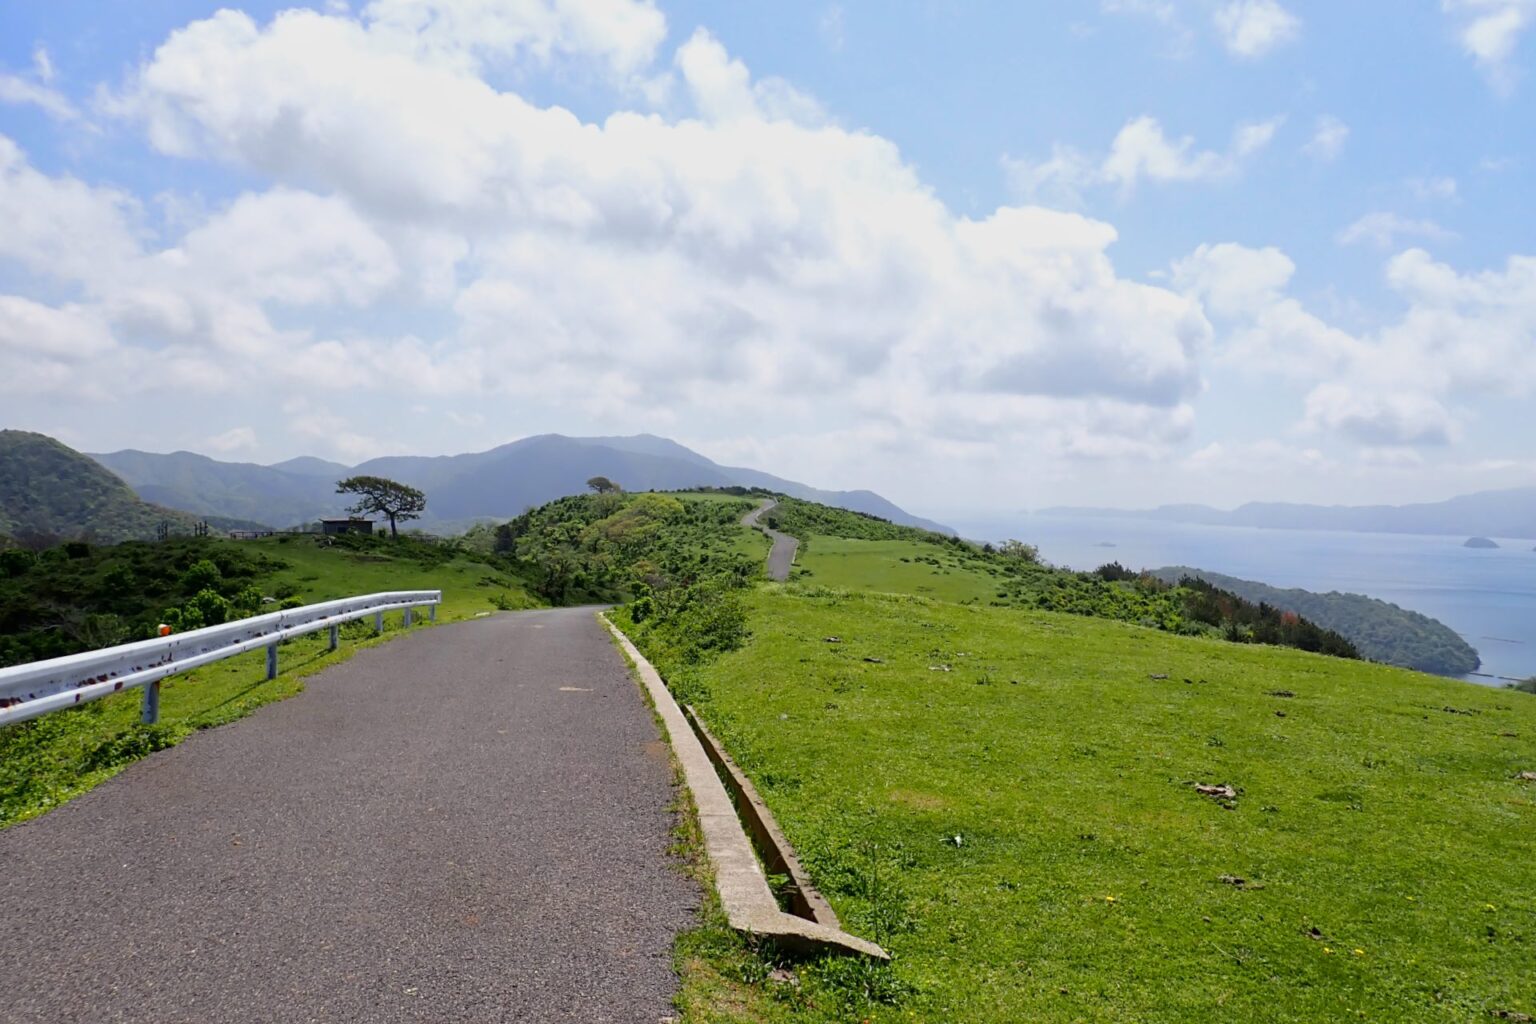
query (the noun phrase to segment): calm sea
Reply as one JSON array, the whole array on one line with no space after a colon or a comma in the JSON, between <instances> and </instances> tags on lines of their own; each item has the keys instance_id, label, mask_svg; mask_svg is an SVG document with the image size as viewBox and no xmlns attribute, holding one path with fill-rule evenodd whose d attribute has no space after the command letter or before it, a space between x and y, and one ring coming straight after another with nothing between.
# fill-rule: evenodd
<instances>
[{"instance_id":1,"label":"calm sea","mask_svg":"<svg viewBox=\"0 0 1536 1024\"><path fill-rule=\"evenodd\" d=\"M1502 547L1495 550L1466 549L1463 537L1277 530L1151 522L1131 519L1065 518L1025 515L1009 520L947 521L964 536L985 540L1016 538L1038 546L1045 560L1076 569L1091 569L1112 560L1134 569L1187 565L1273 585L1325 592L1333 590L1365 594L1436 618L1461 634L1482 656L1481 676L1467 677L1474 682L1503 685L1491 676L1524 679L1536 673L1536 541L1496 538Z\"/></svg>"}]
</instances>

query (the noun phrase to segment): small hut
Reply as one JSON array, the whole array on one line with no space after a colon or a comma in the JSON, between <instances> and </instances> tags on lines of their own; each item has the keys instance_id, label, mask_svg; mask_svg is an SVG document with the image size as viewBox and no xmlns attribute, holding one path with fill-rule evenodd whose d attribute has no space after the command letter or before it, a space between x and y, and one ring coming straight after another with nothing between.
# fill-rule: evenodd
<instances>
[{"instance_id":1,"label":"small hut","mask_svg":"<svg viewBox=\"0 0 1536 1024\"><path fill-rule=\"evenodd\" d=\"M320 519L323 534L328 535L346 534L351 533L369 535L373 533L374 523L370 520L357 518L331 519Z\"/></svg>"}]
</instances>

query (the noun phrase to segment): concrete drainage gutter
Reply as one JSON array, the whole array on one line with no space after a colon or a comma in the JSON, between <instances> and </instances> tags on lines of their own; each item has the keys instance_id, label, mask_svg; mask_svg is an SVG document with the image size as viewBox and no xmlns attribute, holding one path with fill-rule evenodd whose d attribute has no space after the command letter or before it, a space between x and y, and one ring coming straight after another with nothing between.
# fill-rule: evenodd
<instances>
[{"instance_id":1,"label":"concrete drainage gutter","mask_svg":"<svg viewBox=\"0 0 1536 1024\"><path fill-rule=\"evenodd\" d=\"M695 803L719 898L733 929L770 939L781 947L802 954L838 953L888 960L890 956L879 946L841 930L829 905L812 886L754 788L698 721L685 715L655 669L623 633L604 616L602 620L634 664L663 722ZM782 912L769 886L755 850L743 827L738 805L767 853L771 869L791 877L795 890L793 903L806 917ZM734 801L716 770L718 763L738 792Z\"/></svg>"}]
</instances>

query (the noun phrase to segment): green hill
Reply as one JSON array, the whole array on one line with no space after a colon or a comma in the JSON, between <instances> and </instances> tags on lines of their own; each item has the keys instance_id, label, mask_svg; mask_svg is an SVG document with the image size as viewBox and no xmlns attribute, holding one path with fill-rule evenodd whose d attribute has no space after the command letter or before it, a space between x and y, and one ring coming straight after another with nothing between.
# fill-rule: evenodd
<instances>
[{"instance_id":1,"label":"green hill","mask_svg":"<svg viewBox=\"0 0 1536 1024\"><path fill-rule=\"evenodd\" d=\"M1536 912L1527 837L1536 825L1536 792L1521 773L1536 770L1536 699L1356 660L1224 639L1224 627L1189 636L1138 615L1179 589L1139 591L1138 581L1036 567L1021 550L988 552L832 510L784 502L776 523L805 541L800 568L791 583L738 585L695 564L675 575L663 565L620 618L681 699L694 704L754 782L843 921L893 953L889 967L784 960L740 941L714 919L678 944L685 1022L1014 1021L1144 1020L1169 1022L1519 1019L1536 1011L1536 978L1528 969Z\"/></svg>"},{"instance_id":2,"label":"green hill","mask_svg":"<svg viewBox=\"0 0 1536 1024\"><path fill-rule=\"evenodd\" d=\"M17 430L0 430L0 533L20 540L46 538L84 538L105 542L153 538L160 523L168 522L185 529L197 521L193 516L151 505L139 499L124 482L88 457L45 435Z\"/></svg>"},{"instance_id":3,"label":"green hill","mask_svg":"<svg viewBox=\"0 0 1536 1024\"><path fill-rule=\"evenodd\" d=\"M1451 628L1428 616L1364 595L1334 592L1316 593L1298 589L1281 589L1262 583L1183 566L1153 570L1153 575L1173 584L1185 577L1200 578L1248 600L1295 612L1348 638L1367 659L1444 676L1460 677L1477 670L1481 662L1476 650Z\"/></svg>"}]
</instances>

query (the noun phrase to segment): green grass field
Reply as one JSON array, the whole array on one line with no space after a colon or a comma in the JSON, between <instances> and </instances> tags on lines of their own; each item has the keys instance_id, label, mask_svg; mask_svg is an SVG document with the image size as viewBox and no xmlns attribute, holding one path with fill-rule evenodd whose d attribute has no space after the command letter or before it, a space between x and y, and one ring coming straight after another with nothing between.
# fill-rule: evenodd
<instances>
[{"instance_id":1,"label":"green grass field","mask_svg":"<svg viewBox=\"0 0 1536 1024\"><path fill-rule=\"evenodd\" d=\"M680 945L689 1021L1465 1021L1536 1010L1536 786L1514 776L1536 768L1536 698L1289 650L1177 637L1114 621L793 587L761 589L751 599L752 642L700 671L686 693L753 779L848 926L887 945L895 962L864 1002L770 981L760 957L707 928ZM1199 794L1196 784L1234 786L1232 802Z\"/></svg>"},{"instance_id":2,"label":"green grass field","mask_svg":"<svg viewBox=\"0 0 1536 1024\"><path fill-rule=\"evenodd\" d=\"M797 559L797 567L804 571L800 578L833 588L912 594L955 603L986 603L993 600L998 589L995 575L988 575L985 565L972 562L952 550L905 540L868 540L813 536L806 541Z\"/></svg>"},{"instance_id":3,"label":"green grass field","mask_svg":"<svg viewBox=\"0 0 1536 1024\"><path fill-rule=\"evenodd\" d=\"M355 595L395 590L437 589L444 593L438 619L449 622L499 607L498 600L508 608L536 607L541 603L526 592L521 582L481 561L461 555L439 565L429 565L410 559L393 558L385 551L319 547L310 536L265 538L237 543L287 563L288 567L260 581L269 593L288 583L306 604Z\"/></svg>"}]
</instances>

